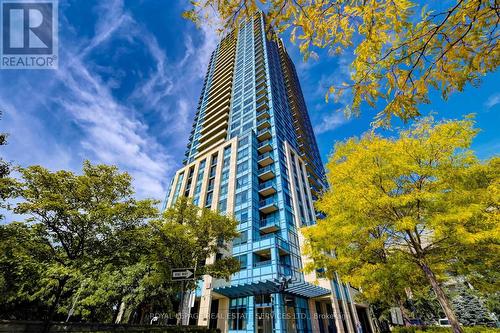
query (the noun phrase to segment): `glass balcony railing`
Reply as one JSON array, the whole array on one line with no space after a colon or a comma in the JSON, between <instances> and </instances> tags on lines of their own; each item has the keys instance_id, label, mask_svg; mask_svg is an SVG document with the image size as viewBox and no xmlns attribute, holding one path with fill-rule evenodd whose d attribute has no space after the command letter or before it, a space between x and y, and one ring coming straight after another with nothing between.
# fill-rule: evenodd
<instances>
[{"instance_id":1,"label":"glass balcony railing","mask_svg":"<svg viewBox=\"0 0 500 333\"><path fill-rule=\"evenodd\" d=\"M288 252L290 251L290 244L282 238L278 236L274 236L276 237L276 243L277 247L282 249Z\"/></svg>"},{"instance_id":2,"label":"glass balcony railing","mask_svg":"<svg viewBox=\"0 0 500 333\"><path fill-rule=\"evenodd\" d=\"M275 218L268 218L266 219L261 219L259 222L259 227L262 228L274 226L279 226L279 220Z\"/></svg>"},{"instance_id":3,"label":"glass balcony railing","mask_svg":"<svg viewBox=\"0 0 500 333\"><path fill-rule=\"evenodd\" d=\"M254 263L254 267L256 268L260 267L267 266L271 265L272 261L273 260L263 260L265 261L261 261Z\"/></svg>"},{"instance_id":4,"label":"glass balcony railing","mask_svg":"<svg viewBox=\"0 0 500 333\"><path fill-rule=\"evenodd\" d=\"M262 200L259 201L259 205L261 208L264 207L272 205L276 205L276 200L273 198L270 198Z\"/></svg>"},{"instance_id":5,"label":"glass balcony railing","mask_svg":"<svg viewBox=\"0 0 500 333\"><path fill-rule=\"evenodd\" d=\"M267 145L272 145L272 140L267 140L262 142L261 141L258 145L258 149L259 148L263 147Z\"/></svg>"},{"instance_id":6,"label":"glass balcony railing","mask_svg":"<svg viewBox=\"0 0 500 333\"><path fill-rule=\"evenodd\" d=\"M292 276L292 269L290 265L286 264L281 264L278 266L278 270L280 274L281 275L288 276Z\"/></svg>"},{"instance_id":7,"label":"glass balcony railing","mask_svg":"<svg viewBox=\"0 0 500 333\"><path fill-rule=\"evenodd\" d=\"M266 132L270 132L270 130L268 129L264 129L257 132L258 137L259 136L266 133Z\"/></svg>"},{"instance_id":8,"label":"glass balcony railing","mask_svg":"<svg viewBox=\"0 0 500 333\"><path fill-rule=\"evenodd\" d=\"M257 119L264 117L269 118L267 117L271 117L270 116L269 110L264 110L257 113Z\"/></svg>"},{"instance_id":9,"label":"glass balcony railing","mask_svg":"<svg viewBox=\"0 0 500 333\"><path fill-rule=\"evenodd\" d=\"M267 99L267 98L265 99L261 99L261 101L256 104L257 110L259 107L266 106L270 103L269 102Z\"/></svg>"},{"instance_id":10,"label":"glass balcony railing","mask_svg":"<svg viewBox=\"0 0 500 333\"><path fill-rule=\"evenodd\" d=\"M262 174L268 172L274 172L274 169L272 165L268 165L268 166L261 168L258 169L258 174Z\"/></svg>"},{"instance_id":11,"label":"glass balcony railing","mask_svg":"<svg viewBox=\"0 0 500 333\"><path fill-rule=\"evenodd\" d=\"M266 181L266 182L259 184L259 190L266 189L266 188L275 187L276 185L277 184L273 181Z\"/></svg>"},{"instance_id":12,"label":"glass balcony railing","mask_svg":"<svg viewBox=\"0 0 500 333\"><path fill-rule=\"evenodd\" d=\"M271 234L262 235L259 240L260 241L269 239L271 240L271 244L272 246L276 246L281 249L287 252L290 252L290 244L285 240L281 237L273 233L269 233Z\"/></svg>"},{"instance_id":13,"label":"glass balcony railing","mask_svg":"<svg viewBox=\"0 0 500 333\"><path fill-rule=\"evenodd\" d=\"M268 158L273 159L273 154L270 152L266 152L268 153L265 153L261 155L258 157L258 161L260 161Z\"/></svg>"},{"instance_id":14,"label":"glass balcony railing","mask_svg":"<svg viewBox=\"0 0 500 333\"><path fill-rule=\"evenodd\" d=\"M267 125L269 128L270 124L269 119L263 119L257 122L257 127L264 126L262 125Z\"/></svg>"}]
</instances>

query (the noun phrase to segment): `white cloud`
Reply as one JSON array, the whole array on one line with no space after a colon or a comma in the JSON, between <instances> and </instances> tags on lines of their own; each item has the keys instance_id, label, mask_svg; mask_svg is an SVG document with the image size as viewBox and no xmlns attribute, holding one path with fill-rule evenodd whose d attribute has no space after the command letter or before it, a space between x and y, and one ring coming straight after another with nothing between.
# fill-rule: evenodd
<instances>
[{"instance_id":1,"label":"white cloud","mask_svg":"<svg viewBox=\"0 0 500 333\"><path fill-rule=\"evenodd\" d=\"M97 160L104 163L117 165L131 173L135 179L135 186L141 196L161 197L165 190L163 181L172 164L171 158L157 142L155 138L149 136L146 131L147 126L134 118L132 110L119 103L114 99L105 85L87 69L82 62L75 61L70 68L63 68L59 72L59 77L68 90L64 95L57 99L57 103L70 114L73 119L85 133L80 142L83 149L95 156Z\"/></svg>"},{"instance_id":2,"label":"white cloud","mask_svg":"<svg viewBox=\"0 0 500 333\"><path fill-rule=\"evenodd\" d=\"M19 74L14 82L1 72L0 106L7 112L0 125L7 125L7 131L13 132L5 157L21 165L41 164L52 170L65 169L79 172L82 159L89 159L94 163L115 164L122 170L130 173L134 179L134 185L140 197L163 198L166 192L169 178L180 164L200 92L192 87L200 87L209 59L219 39L214 27L204 26L199 30L201 39L184 32L184 53L179 60L169 59L168 54L159 44L155 36L129 12L125 8L122 0L105 1L93 10L99 14L94 29L94 34L89 40L81 39L69 20L65 22L67 31L73 33L75 37L62 44L61 59L71 59L70 63L60 61L61 68L56 72L47 73ZM130 95L118 99L113 96L113 89L119 89L124 74L122 68L105 67L92 62L93 51L104 48L117 38L125 45L143 45L153 61L154 71L138 73L140 78ZM160 145L158 136L151 134L150 123L145 122L142 112L155 112L156 126L166 129ZM97 73L104 73L108 77L106 82ZM51 120L60 122L47 125ZM67 19L61 14L62 21Z\"/></svg>"},{"instance_id":3,"label":"white cloud","mask_svg":"<svg viewBox=\"0 0 500 333\"><path fill-rule=\"evenodd\" d=\"M155 36L143 29L137 32L135 37L143 43L156 63L156 70L137 84L129 99L143 109L152 110L160 116L165 124L169 124L165 128L165 136L174 139L172 143L174 150L180 150L185 148L199 97L200 91L192 89L201 86L201 82L205 75L211 54L216 48L219 37L214 26L204 24L200 29L202 40L197 46L189 34L184 34L184 54L180 61L170 61L165 51L160 46ZM165 102L167 97L169 102Z\"/></svg>"},{"instance_id":4,"label":"white cloud","mask_svg":"<svg viewBox=\"0 0 500 333\"><path fill-rule=\"evenodd\" d=\"M329 114L327 114L323 117L322 118L320 123L314 126L314 132L318 135L335 129L341 126L347 122L348 121L345 117L342 111L343 110L337 110Z\"/></svg>"},{"instance_id":5,"label":"white cloud","mask_svg":"<svg viewBox=\"0 0 500 333\"><path fill-rule=\"evenodd\" d=\"M484 106L488 109L490 109L499 104L500 104L500 93L495 93L491 95L490 95L484 104Z\"/></svg>"},{"instance_id":6,"label":"white cloud","mask_svg":"<svg viewBox=\"0 0 500 333\"><path fill-rule=\"evenodd\" d=\"M98 10L101 14L94 28L95 34L89 41L71 40L61 51L61 59L73 59L68 63L61 62L58 72L45 73L21 74L13 81L4 73L1 77L0 105L6 113L0 125L7 125L7 131L13 133L4 157L22 165L41 164L52 169L80 170L82 160L88 158L94 163L116 164L121 170L129 172L134 177L134 185L140 197L163 198L166 192L169 178L180 164L199 94L193 87L201 85L209 58L219 39L215 32L207 27L202 28L202 42L196 45L190 35L185 34L185 52L180 61L171 61L158 43L154 35L142 25L137 23L132 15L124 9L123 1L115 0L101 4ZM91 61L91 53L117 38L131 44L142 43L152 59L155 69L149 73L141 73L143 79L139 81L130 96L119 100L113 96L112 90L119 86L121 80L111 79L105 83L97 73L123 70L119 68L102 68ZM155 118L174 140L160 144L159 138L150 133L149 124L144 121L141 113L147 108L152 109L160 116ZM61 121L47 127L45 114L55 106L51 116Z\"/></svg>"}]
</instances>

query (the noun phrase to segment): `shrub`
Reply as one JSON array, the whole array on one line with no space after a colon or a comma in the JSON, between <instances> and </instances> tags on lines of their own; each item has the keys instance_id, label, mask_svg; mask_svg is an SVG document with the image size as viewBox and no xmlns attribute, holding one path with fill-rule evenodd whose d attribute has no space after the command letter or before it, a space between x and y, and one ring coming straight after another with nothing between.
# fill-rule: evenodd
<instances>
[{"instance_id":1,"label":"shrub","mask_svg":"<svg viewBox=\"0 0 500 333\"><path fill-rule=\"evenodd\" d=\"M451 328L445 327L439 327L433 326L423 327L412 326L414 327L397 327L392 330L392 332L397 333L447 333L451 332ZM500 333L500 328L496 328L477 326L472 327L463 327L465 333Z\"/></svg>"}]
</instances>

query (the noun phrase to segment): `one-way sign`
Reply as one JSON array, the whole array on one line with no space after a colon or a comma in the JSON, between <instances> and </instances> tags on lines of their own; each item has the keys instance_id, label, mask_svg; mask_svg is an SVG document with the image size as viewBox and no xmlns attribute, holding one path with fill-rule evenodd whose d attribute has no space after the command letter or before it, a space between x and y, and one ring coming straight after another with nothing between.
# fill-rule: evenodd
<instances>
[{"instance_id":1,"label":"one-way sign","mask_svg":"<svg viewBox=\"0 0 500 333\"><path fill-rule=\"evenodd\" d=\"M194 272L194 268L174 268L176 269L172 269L172 281L189 280L194 280L195 276Z\"/></svg>"}]
</instances>

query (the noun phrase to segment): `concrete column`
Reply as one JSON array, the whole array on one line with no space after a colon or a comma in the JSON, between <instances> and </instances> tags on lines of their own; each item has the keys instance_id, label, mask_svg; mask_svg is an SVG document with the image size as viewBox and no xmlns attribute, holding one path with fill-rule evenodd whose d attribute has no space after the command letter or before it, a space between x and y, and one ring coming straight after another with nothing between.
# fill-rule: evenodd
<instances>
[{"instance_id":1,"label":"concrete column","mask_svg":"<svg viewBox=\"0 0 500 333\"><path fill-rule=\"evenodd\" d=\"M318 314L316 310L315 302L313 299L309 299L308 301L310 317L310 321L312 330L312 332L320 332L319 323L320 323L318 319Z\"/></svg>"},{"instance_id":2,"label":"concrete column","mask_svg":"<svg viewBox=\"0 0 500 333\"><path fill-rule=\"evenodd\" d=\"M350 314L348 302L346 300L342 300L341 303L341 304L343 308L346 326L347 326L348 333L355 333L355 331L351 315Z\"/></svg>"},{"instance_id":3,"label":"concrete column","mask_svg":"<svg viewBox=\"0 0 500 333\"><path fill-rule=\"evenodd\" d=\"M228 325L229 309L229 299L227 298L222 298L224 299L219 299L219 304L218 315L217 326L221 331L221 333L227 333L229 329Z\"/></svg>"},{"instance_id":4,"label":"concrete column","mask_svg":"<svg viewBox=\"0 0 500 333\"><path fill-rule=\"evenodd\" d=\"M331 289L330 300L333 311L335 323L337 330L338 333L344 333L344 326L343 326L341 313L335 291L334 280L330 281Z\"/></svg>"},{"instance_id":5,"label":"concrete column","mask_svg":"<svg viewBox=\"0 0 500 333\"><path fill-rule=\"evenodd\" d=\"M208 327L210 318L210 313L211 309L210 309L212 297L211 294L211 289L212 277L205 275L203 284L202 295L199 300L200 304L199 309L199 313L197 323L198 326L203 326Z\"/></svg>"},{"instance_id":6,"label":"concrete column","mask_svg":"<svg viewBox=\"0 0 500 333\"><path fill-rule=\"evenodd\" d=\"M328 323L329 325L328 319L326 319L328 312L326 308L326 307L330 305L322 302L321 305L321 309L324 320L323 318L322 323L324 332L328 332Z\"/></svg>"},{"instance_id":7,"label":"concrete column","mask_svg":"<svg viewBox=\"0 0 500 333\"><path fill-rule=\"evenodd\" d=\"M351 288L349 284L346 284L347 288L348 296L348 300L350 300L349 304L352 312L352 320L354 324L354 331L357 332L356 325L359 321L359 317L358 317L356 308L351 290Z\"/></svg>"}]
</instances>

